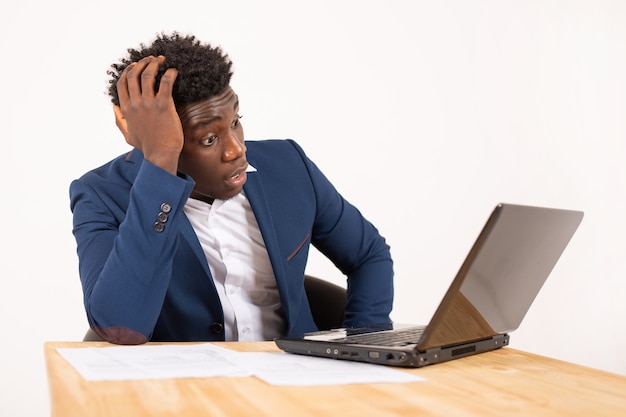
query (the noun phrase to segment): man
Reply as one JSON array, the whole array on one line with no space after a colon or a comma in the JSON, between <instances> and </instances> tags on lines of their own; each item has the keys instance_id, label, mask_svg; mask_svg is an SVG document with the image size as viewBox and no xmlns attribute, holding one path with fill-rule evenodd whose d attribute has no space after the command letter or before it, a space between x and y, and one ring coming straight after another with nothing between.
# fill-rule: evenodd
<instances>
[{"instance_id":1,"label":"man","mask_svg":"<svg viewBox=\"0 0 626 417\"><path fill-rule=\"evenodd\" d=\"M351 327L390 322L393 294L393 271L389 248L374 226L343 198L296 143L290 140L244 141L238 97L230 86L231 62L221 49L202 43L192 36L160 34L150 45L128 50L129 56L111 67L110 93L117 125L132 150L70 184L71 207L86 311L91 328L106 341L121 344L139 344L148 341L242 340L269 340L285 334L293 335L316 330L302 284L310 243L321 250L348 278L345 326Z\"/></svg>"}]
</instances>

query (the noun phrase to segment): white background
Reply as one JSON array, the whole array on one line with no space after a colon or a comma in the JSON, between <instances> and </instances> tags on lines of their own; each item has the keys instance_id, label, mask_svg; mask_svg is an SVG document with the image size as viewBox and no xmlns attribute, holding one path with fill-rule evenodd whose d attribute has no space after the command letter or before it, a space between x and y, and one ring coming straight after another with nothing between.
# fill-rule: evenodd
<instances>
[{"instance_id":1,"label":"white background","mask_svg":"<svg viewBox=\"0 0 626 417\"><path fill-rule=\"evenodd\" d=\"M375 223L392 247L396 273L396 297L393 318L401 322L427 322L493 207L500 201L584 210L587 216L512 340L513 347L626 375L625 221L626 3L620 0L420 1L167 1L92 2L67 0L53 1L17 2L4 7L0 21L0 90L2 153L2 247L0 306L0 414L8 416L45 416L49 410L43 341L80 340L87 326L82 304L67 190L71 180L128 149L114 123L105 89L107 67L125 54L126 48L151 41L157 32L178 30L223 47L235 63L232 85L239 94L247 139L294 137L350 201ZM342 279L319 254L312 254L309 272L340 283Z\"/></svg>"}]
</instances>

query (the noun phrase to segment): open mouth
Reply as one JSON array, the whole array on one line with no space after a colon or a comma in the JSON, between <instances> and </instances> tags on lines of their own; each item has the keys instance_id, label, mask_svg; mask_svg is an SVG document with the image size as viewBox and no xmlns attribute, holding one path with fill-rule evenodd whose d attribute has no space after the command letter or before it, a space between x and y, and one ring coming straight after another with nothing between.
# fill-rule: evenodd
<instances>
[{"instance_id":1,"label":"open mouth","mask_svg":"<svg viewBox=\"0 0 626 417\"><path fill-rule=\"evenodd\" d=\"M244 167L239 170L233 175L229 177L226 181L230 186L237 187L242 186L245 182L247 177L246 176L245 167Z\"/></svg>"}]
</instances>

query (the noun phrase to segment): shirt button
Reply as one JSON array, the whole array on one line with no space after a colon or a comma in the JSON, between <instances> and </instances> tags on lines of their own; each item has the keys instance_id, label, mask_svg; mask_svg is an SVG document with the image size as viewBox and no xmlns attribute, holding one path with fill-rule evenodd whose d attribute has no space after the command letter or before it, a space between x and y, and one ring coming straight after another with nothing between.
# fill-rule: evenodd
<instances>
[{"instance_id":1,"label":"shirt button","mask_svg":"<svg viewBox=\"0 0 626 417\"><path fill-rule=\"evenodd\" d=\"M161 222L155 222L154 226L154 230L159 233L163 232L165 228L165 225Z\"/></svg>"},{"instance_id":2,"label":"shirt button","mask_svg":"<svg viewBox=\"0 0 626 417\"><path fill-rule=\"evenodd\" d=\"M160 208L163 213L168 213L170 212L172 208L171 204L165 202L163 203L162 203Z\"/></svg>"},{"instance_id":3,"label":"shirt button","mask_svg":"<svg viewBox=\"0 0 626 417\"><path fill-rule=\"evenodd\" d=\"M169 218L168 214L164 212L160 212L157 217L158 221L163 223L167 222L168 218Z\"/></svg>"},{"instance_id":4,"label":"shirt button","mask_svg":"<svg viewBox=\"0 0 626 417\"><path fill-rule=\"evenodd\" d=\"M221 334L224 330L224 325L218 322L214 322L216 323L211 324L210 329L214 334Z\"/></svg>"}]
</instances>

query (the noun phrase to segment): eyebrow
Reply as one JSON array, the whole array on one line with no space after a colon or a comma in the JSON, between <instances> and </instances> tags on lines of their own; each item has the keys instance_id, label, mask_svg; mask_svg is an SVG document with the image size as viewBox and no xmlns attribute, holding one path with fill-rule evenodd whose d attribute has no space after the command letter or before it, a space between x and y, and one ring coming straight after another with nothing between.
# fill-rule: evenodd
<instances>
[{"instance_id":1,"label":"eyebrow","mask_svg":"<svg viewBox=\"0 0 626 417\"><path fill-rule=\"evenodd\" d=\"M199 120L199 121L193 123L193 127L194 129L200 127L208 125L214 122L222 120L222 118L219 114L215 116L208 119ZM239 100L237 99L233 106L234 111L238 110L239 106Z\"/></svg>"}]
</instances>

